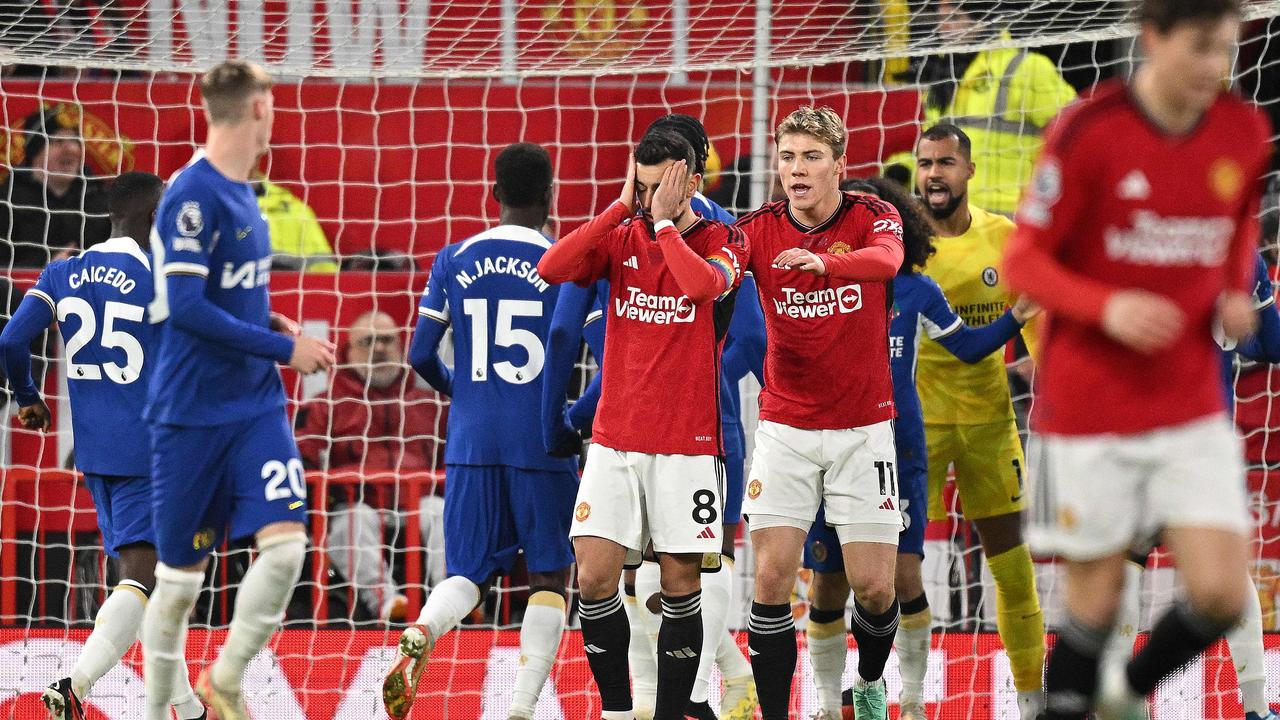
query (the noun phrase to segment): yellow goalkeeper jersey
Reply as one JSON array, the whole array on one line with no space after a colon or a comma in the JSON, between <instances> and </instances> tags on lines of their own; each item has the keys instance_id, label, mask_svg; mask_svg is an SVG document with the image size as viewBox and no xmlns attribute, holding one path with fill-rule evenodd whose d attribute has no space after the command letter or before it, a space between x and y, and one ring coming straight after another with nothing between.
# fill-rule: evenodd
<instances>
[{"instance_id":1,"label":"yellow goalkeeper jersey","mask_svg":"<svg viewBox=\"0 0 1280 720\"><path fill-rule=\"evenodd\" d=\"M1005 217L969 204L972 221L965 234L955 237L934 237L936 252L929 260L924 272L939 284L958 315L970 326L986 325L1000 317L1012 300L1000 276L1004 246L1015 230L1014 222ZM926 423L973 425L1010 420L1014 417L1005 367L1003 351L997 351L976 364L968 364L955 357L935 341L926 338L921 341L918 356L917 386ZM1034 338L1027 327L1022 333L1034 355Z\"/></svg>"}]
</instances>

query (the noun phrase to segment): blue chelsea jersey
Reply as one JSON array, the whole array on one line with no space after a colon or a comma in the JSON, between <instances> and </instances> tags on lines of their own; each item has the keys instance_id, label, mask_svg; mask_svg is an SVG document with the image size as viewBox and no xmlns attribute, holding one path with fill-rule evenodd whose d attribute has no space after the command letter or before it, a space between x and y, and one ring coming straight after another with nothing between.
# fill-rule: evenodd
<instances>
[{"instance_id":1,"label":"blue chelsea jersey","mask_svg":"<svg viewBox=\"0 0 1280 720\"><path fill-rule=\"evenodd\" d=\"M541 234L523 226L503 225L444 249L436 256L419 310L420 317L453 328L454 366L445 461L451 465L500 465L530 469L575 471L575 459L553 458L546 453L541 434L541 402L546 356L545 348L559 288L543 280L535 267L551 243Z\"/></svg>"},{"instance_id":2,"label":"blue chelsea jersey","mask_svg":"<svg viewBox=\"0 0 1280 720\"><path fill-rule=\"evenodd\" d=\"M102 475L146 476L150 474L150 437L141 421L149 380L155 366L155 328L144 317L153 295L150 261L132 238L114 238L92 247L79 256L49 264L28 293L48 303L58 321L65 348L77 467L83 472Z\"/></svg>"},{"instance_id":3,"label":"blue chelsea jersey","mask_svg":"<svg viewBox=\"0 0 1280 720\"><path fill-rule=\"evenodd\" d=\"M156 281L156 298L152 308L152 321L160 323L159 351L149 399L148 418L155 422L185 426L212 426L245 419L285 406L285 395L276 362L288 362L293 340L269 331L270 314L269 291L271 248L268 227L249 183L229 179L199 154L170 180L159 205L151 240Z\"/></svg>"}]
</instances>

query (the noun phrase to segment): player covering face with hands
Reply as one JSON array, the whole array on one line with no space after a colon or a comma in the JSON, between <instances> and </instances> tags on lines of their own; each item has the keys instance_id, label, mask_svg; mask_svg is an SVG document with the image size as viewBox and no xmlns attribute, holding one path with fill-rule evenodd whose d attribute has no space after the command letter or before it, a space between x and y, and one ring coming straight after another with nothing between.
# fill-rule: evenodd
<instances>
[{"instance_id":1,"label":"player covering face with hands","mask_svg":"<svg viewBox=\"0 0 1280 720\"><path fill-rule=\"evenodd\" d=\"M633 717L628 662L630 630L618 588L624 563L637 561L650 541L660 560L663 620L658 638L658 683L655 719L683 719L703 647L699 575L704 554L720 552L723 452L717 397L720 351L747 251L745 235L734 228L696 216L688 207L701 176L688 171L694 152L686 139L672 132L653 132L638 143L619 199L600 215L554 244L537 269L547 281L586 284L607 277L610 283L602 391L571 530L578 562L584 646L599 689L606 720Z\"/></svg>"}]
</instances>

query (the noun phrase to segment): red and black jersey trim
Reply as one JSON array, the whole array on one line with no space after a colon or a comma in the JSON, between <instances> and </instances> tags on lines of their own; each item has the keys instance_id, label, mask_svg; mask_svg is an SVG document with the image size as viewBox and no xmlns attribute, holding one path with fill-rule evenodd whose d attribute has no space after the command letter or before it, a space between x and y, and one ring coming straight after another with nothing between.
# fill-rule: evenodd
<instances>
[{"instance_id":1,"label":"red and black jersey trim","mask_svg":"<svg viewBox=\"0 0 1280 720\"><path fill-rule=\"evenodd\" d=\"M764 204L759 208L746 214L741 217L734 223L734 227L745 227L759 218L768 217L781 217L786 213L787 205L786 201L775 201Z\"/></svg>"},{"instance_id":2,"label":"red and black jersey trim","mask_svg":"<svg viewBox=\"0 0 1280 720\"><path fill-rule=\"evenodd\" d=\"M1078 144L1078 136L1088 129L1099 114L1111 112L1121 108L1133 108L1126 88L1123 83L1113 79L1110 84L1098 88L1089 98L1073 103L1063 110L1055 122L1057 128L1053 142L1055 149L1061 148L1064 152Z\"/></svg>"}]
</instances>

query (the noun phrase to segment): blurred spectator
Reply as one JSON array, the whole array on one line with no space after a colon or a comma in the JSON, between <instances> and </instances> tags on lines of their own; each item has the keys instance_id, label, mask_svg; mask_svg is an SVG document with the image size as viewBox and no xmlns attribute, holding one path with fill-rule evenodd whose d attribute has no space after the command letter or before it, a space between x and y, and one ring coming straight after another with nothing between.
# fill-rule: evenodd
<instances>
[{"instance_id":1,"label":"blurred spectator","mask_svg":"<svg viewBox=\"0 0 1280 720\"><path fill-rule=\"evenodd\" d=\"M385 471L422 471L442 468L446 415L442 399L432 391L421 389L405 363L400 327L385 312L367 312L355 320L339 356L339 366L329 390L304 404L297 433L300 453L306 467L330 470ZM383 525L398 526L401 520L394 499L367 504L380 494L363 490L363 485L352 497L341 487L330 493L327 550L332 565L355 586L359 599L376 618L397 622L404 620L408 600L398 592L383 553ZM423 498L419 506L422 542L427 554L427 585L444 580L443 499L433 494Z\"/></svg>"},{"instance_id":2,"label":"blurred spectator","mask_svg":"<svg viewBox=\"0 0 1280 720\"><path fill-rule=\"evenodd\" d=\"M25 119L22 130L24 145L21 162L0 186L0 267L43 267L52 259L104 241L110 233L106 202L106 186L103 180L86 176L84 146L80 133L80 110L73 105L59 104L34 112Z\"/></svg>"},{"instance_id":3,"label":"blurred spectator","mask_svg":"<svg viewBox=\"0 0 1280 720\"><path fill-rule=\"evenodd\" d=\"M1060 109L1077 97L1074 88L1064 80L1054 62L1044 55L1021 48L994 48L974 53L955 53L927 58L909 71L911 78L925 85L925 128L943 121L962 127L972 140L972 158L978 170L970 185L971 201L982 208L1012 216L1041 147L1043 129ZM995 0L944 0L937 2L939 33L949 44L974 44L1010 39L1005 16L999 15L1001 4ZM886 173L910 178L893 165L915 168L910 152L895 155L886 161Z\"/></svg>"},{"instance_id":4,"label":"blurred spectator","mask_svg":"<svg viewBox=\"0 0 1280 720\"><path fill-rule=\"evenodd\" d=\"M288 189L259 176L253 183L259 206L269 225L274 269L293 270L322 273L334 273L339 270L333 250L312 208Z\"/></svg>"}]
</instances>

